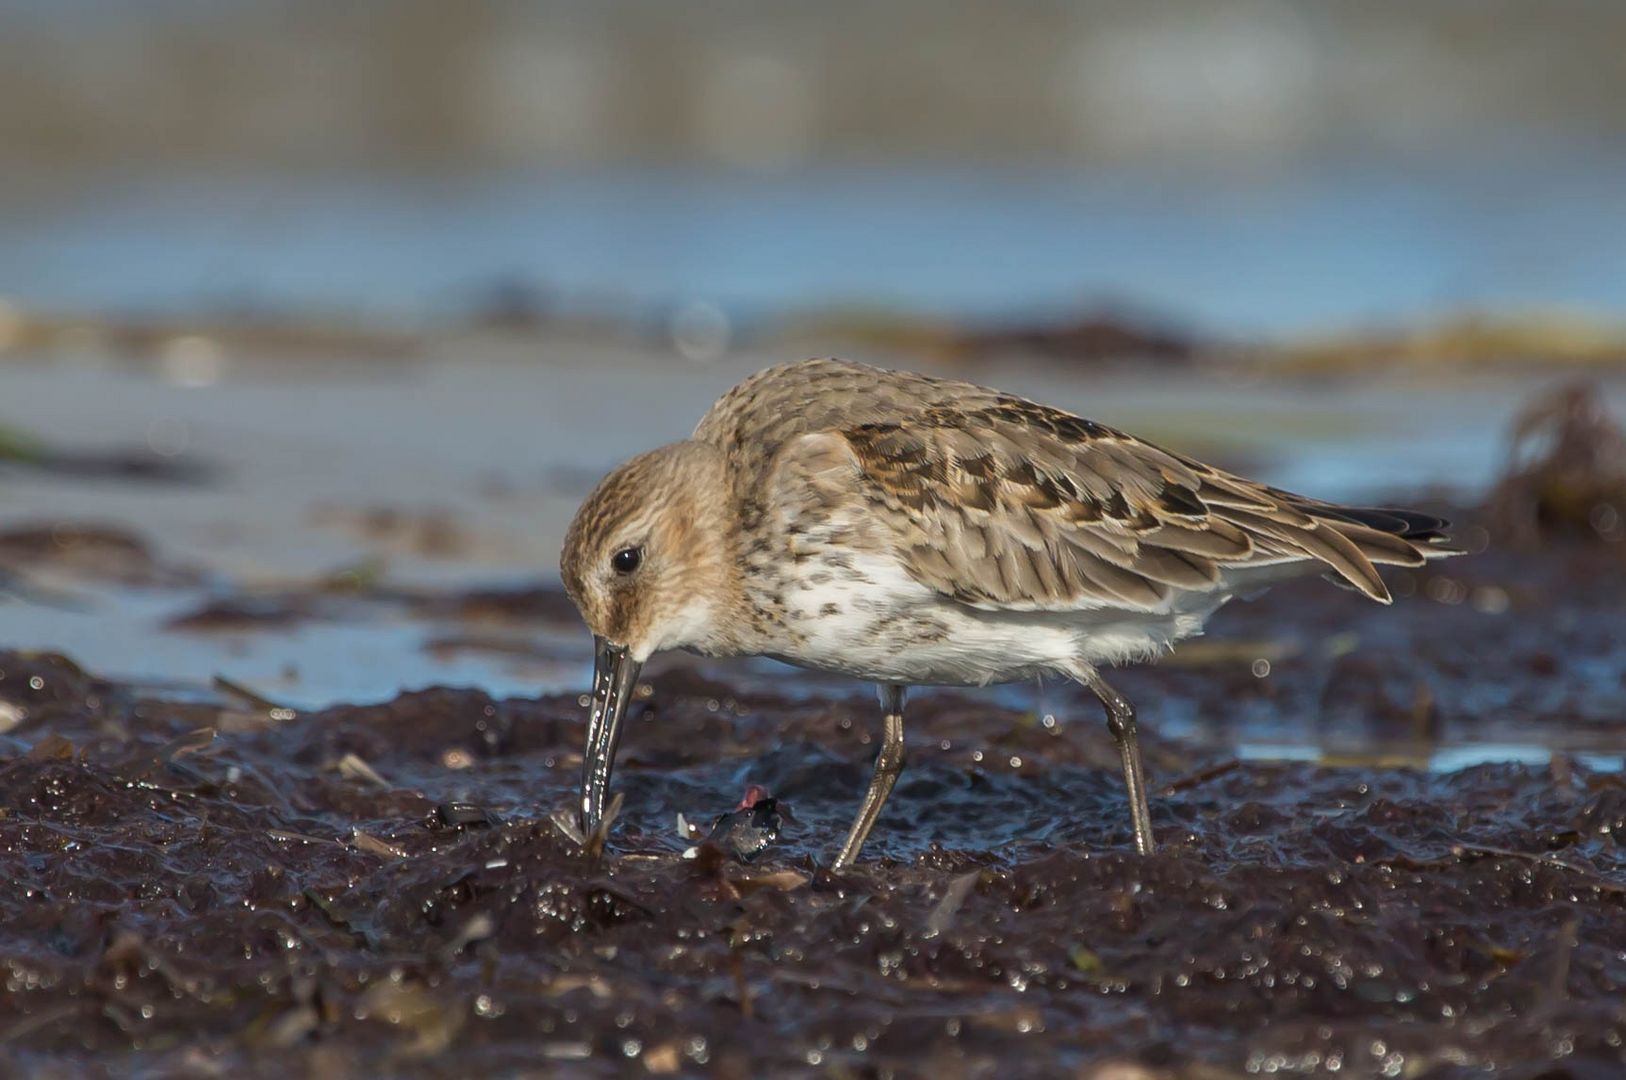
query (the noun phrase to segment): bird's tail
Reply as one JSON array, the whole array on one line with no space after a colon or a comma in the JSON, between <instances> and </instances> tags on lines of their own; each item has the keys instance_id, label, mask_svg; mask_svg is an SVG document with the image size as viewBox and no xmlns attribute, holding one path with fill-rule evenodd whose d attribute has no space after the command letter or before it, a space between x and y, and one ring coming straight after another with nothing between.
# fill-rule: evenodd
<instances>
[{"instance_id":1,"label":"bird's tail","mask_svg":"<svg viewBox=\"0 0 1626 1080\"><path fill-rule=\"evenodd\" d=\"M1448 521L1433 515L1397 508L1352 507L1328 504L1300 506L1324 528L1328 528L1349 541L1371 566L1421 567L1429 561L1466 553L1450 538ZM1340 566L1335 566L1336 573L1324 575L1328 580L1386 603L1390 598L1387 589L1377 578L1375 573L1350 575Z\"/></svg>"}]
</instances>

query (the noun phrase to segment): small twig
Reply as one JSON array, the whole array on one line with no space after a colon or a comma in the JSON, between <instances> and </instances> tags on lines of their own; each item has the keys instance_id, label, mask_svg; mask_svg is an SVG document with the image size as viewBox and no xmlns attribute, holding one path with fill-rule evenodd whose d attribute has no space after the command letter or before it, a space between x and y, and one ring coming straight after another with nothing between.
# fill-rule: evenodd
<instances>
[{"instance_id":1,"label":"small twig","mask_svg":"<svg viewBox=\"0 0 1626 1080\"><path fill-rule=\"evenodd\" d=\"M403 859L409 857L407 852L403 849L382 839L375 837L359 829L354 829L352 835L352 842L356 850L383 857Z\"/></svg>"},{"instance_id":2,"label":"small twig","mask_svg":"<svg viewBox=\"0 0 1626 1080\"><path fill-rule=\"evenodd\" d=\"M282 719L292 718L296 711L273 701L244 685L217 673L212 680L212 685L216 689L236 697L261 710L278 714L277 718Z\"/></svg>"},{"instance_id":3,"label":"small twig","mask_svg":"<svg viewBox=\"0 0 1626 1080\"><path fill-rule=\"evenodd\" d=\"M550 819L553 824L565 837L581 847L586 847L586 838L582 831L575 815L569 808L560 807L554 809L550 815Z\"/></svg>"},{"instance_id":4,"label":"small twig","mask_svg":"<svg viewBox=\"0 0 1626 1080\"><path fill-rule=\"evenodd\" d=\"M595 859L601 856L605 847L611 827L621 811L623 803L623 793L617 792L612 798L609 805L592 834L586 838L584 849L588 856Z\"/></svg>"},{"instance_id":5,"label":"small twig","mask_svg":"<svg viewBox=\"0 0 1626 1080\"><path fill-rule=\"evenodd\" d=\"M1618 895L1626 895L1626 887L1599 877L1590 869L1566 861L1548 853L1532 853L1484 845L1459 844L1452 847L1452 854L1460 858L1467 855L1521 859L1552 866L1580 875L1593 887L1605 892Z\"/></svg>"},{"instance_id":6,"label":"small twig","mask_svg":"<svg viewBox=\"0 0 1626 1080\"><path fill-rule=\"evenodd\" d=\"M342 841L320 837L283 829L267 829L266 834L269 838L281 842L312 843L321 845L332 844L341 847L345 846Z\"/></svg>"},{"instance_id":7,"label":"small twig","mask_svg":"<svg viewBox=\"0 0 1626 1080\"><path fill-rule=\"evenodd\" d=\"M1169 783L1162 790L1162 796L1168 797L1201 785L1211 780L1234 771L1240 767L1242 763L1237 759L1233 758L1206 767Z\"/></svg>"},{"instance_id":8,"label":"small twig","mask_svg":"<svg viewBox=\"0 0 1626 1080\"><path fill-rule=\"evenodd\" d=\"M606 844L609 832L623 805L624 795L616 791L609 805L591 836L584 835L573 813L568 808L556 808L550 816L553 823L565 836L579 845L587 857L595 859L600 857Z\"/></svg>"}]
</instances>

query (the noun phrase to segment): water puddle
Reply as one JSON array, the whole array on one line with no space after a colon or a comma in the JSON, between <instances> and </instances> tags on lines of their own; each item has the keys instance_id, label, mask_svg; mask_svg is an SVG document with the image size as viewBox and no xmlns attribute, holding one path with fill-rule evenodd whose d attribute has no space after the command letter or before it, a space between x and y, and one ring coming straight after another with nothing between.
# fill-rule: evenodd
<instances>
[{"instance_id":1,"label":"water puddle","mask_svg":"<svg viewBox=\"0 0 1626 1080\"><path fill-rule=\"evenodd\" d=\"M1338 751L1312 745L1242 742L1236 748L1237 757L1248 762L1300 762L1340 767L1419 767L1431 772L1448 773L1485 765L1516 764L1550 767L1558 759L1567 759L1594 772L1620 772L1626 769L1626 753L1581 750L1567 750L1544 744L1491 742L1432 748L1418 753L1410 753L1398 748L1389 753L1377 747L1360 751Z\"/></svg>"}]
</instances>

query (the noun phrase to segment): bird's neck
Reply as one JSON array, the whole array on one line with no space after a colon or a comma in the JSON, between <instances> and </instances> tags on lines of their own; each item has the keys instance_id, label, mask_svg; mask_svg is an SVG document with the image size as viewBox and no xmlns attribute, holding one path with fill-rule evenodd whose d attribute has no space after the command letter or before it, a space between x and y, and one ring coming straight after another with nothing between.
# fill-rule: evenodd
<instances>
[{"instance_id":1,"label":"bird's neck","mask_svg":"<svg viewBox=\"0 0 1626 1080\"><path fill-rule=\"evenodd\" d=\"M785 553L774 548L771 530L765 528L763 507L753 493L735 492L730 516L734 525L720 539L723 567L712 595L708 598L714 614L707 640L694 647L694 651L717 656L760 655L773 652L782 622L783 601L776 571Z\"/></svg>"}]
</instances>

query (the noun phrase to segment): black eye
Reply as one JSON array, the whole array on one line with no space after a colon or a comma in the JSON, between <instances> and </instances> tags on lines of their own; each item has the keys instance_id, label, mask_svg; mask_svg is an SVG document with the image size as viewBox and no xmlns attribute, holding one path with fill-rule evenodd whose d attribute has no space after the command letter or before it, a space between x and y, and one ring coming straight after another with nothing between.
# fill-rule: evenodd
<instances>
[{"instance_id":1,"label":"black eye","mask_svg":"<svg viewBox=\"0 0 1626 1080\"><path fill-rule=\"evenodd\" d=\"M614 554L611 561L613 569L620 574L630 574L637 570L642 561L642 551L638 548L627 548L619 551Z\"/></svg>"}]
</instances>

